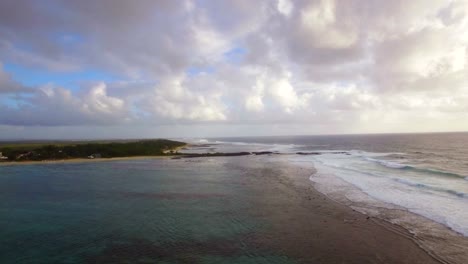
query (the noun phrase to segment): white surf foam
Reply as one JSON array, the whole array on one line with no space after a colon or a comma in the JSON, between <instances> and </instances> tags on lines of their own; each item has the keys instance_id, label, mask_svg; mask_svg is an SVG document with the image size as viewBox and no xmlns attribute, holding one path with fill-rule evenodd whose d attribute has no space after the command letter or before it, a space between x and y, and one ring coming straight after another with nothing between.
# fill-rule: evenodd
<instances>
[{"instance_id":1,"label":"white surf foam","mask_svg":"<svg viewBox=\"0 0 468 264\"><path fill-rule=\"evenodd\" d=\"M430 169L416 167L406 160L399 157L405 157L405 153L375 153L357 150L318 150L310 151L321 155L297 155L275 156L279 158L286 157L289 161L300 165L315 168L318 172L310 177L316 188L322 193L363 213L373 216L377 216L393 223L401 225L411 231L430 252L444 252L445 256L459 256L468 259L464 250L468 244L463 235L468 238L468 177L455 177L451 174L443 171L431 172ZM263 149L277 149L284 153L292 154L297 152L296 145L252 144L245 144L250 148L255 145ZM389 159L398 155L397 161ZM450 241L450 246L445 246L446 241ZM227 142L223 144L233 144Z\"/></svg>"},{"instance_id":2,"label":"white surf foam","mask_svg":"<svg viewBox=\"0 0 468 264\"><path fill-rule=\"evenodd\" d=\"M408 167L407 165L395 162L382 160L372 158L368 157L363 157L367 160L370 161L375 162L381 165L389 168L400 169Z\"/></svg>"},{"instance_id":3,"label":"white surf foam","mask_svg":"<svg viewBox=\"0 0 468 264\"><path fill-rule=\"evenodd\" d=\"M330 192L327 188L336 189L336 180L332 180L330 175L353 186L372 199L365 200L362 195L352 195L346 198L365 204L377 200L384 203L390 208L396 206L428 218L445 225L468 237L468 199L465 195L468 191L468 177L464 179L454 177L450 178L442 177L436 174L424 174L424 171L413 170L404 168L414 168L400 161L384 160L387 155L401 155L405 153L376 153L357 150L346 151L334 150L319 150L320 155L301 156L297 155L291 155L291 161L315 166L320 174L328 175L328 179L322 182L321 186L325 191ZM299 145L285 144L271 144L217 141L220 150L242 147L247 151L256 151L260 150L275 151L292 154Z\"/></svg>"},{"instance_id":4,"label":"white surf foam","mask_svg":"<svg viewBox=\"0 0 468 264\"><path fill-rule=\"evenodd\" d=\"M338 154L321 154L323 155L300 157L291 157L292 161L304 163L308 161L314 165L320 175L328 175L327 180L320 180L322 190L326 193L332 192L336 194L336 177L357 188L371 198L376 199L388 205L397 206L414 213L418 214L445 225L468 237L468 199L464 194L468 192L468 184L462 179L438 177L431 175L426 175L412 171L402 171L391 166L379 167L375 162L352 155ZM360 196L346 198L356 202L372 204L371 199L367 201Z\"/></svg>"}]
</instances>

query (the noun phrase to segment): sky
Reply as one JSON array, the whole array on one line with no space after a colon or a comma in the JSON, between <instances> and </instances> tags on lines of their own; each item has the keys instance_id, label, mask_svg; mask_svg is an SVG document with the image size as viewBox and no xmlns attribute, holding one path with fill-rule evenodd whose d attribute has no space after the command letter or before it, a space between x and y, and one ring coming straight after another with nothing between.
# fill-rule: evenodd
<instances>
[{"instance_id":1,"label":"sky","mask_svg":"<svg viewBox=\"0 0 468 264\"><path fill-rule=\"evenodd\" d=\"M392 1L364 0L234 0L230 1L208 0L99 0L0 0L0 139L58 139L200 137L371 133L468 131L468 0L396 0Z\"/></svg>"}]
</instances>

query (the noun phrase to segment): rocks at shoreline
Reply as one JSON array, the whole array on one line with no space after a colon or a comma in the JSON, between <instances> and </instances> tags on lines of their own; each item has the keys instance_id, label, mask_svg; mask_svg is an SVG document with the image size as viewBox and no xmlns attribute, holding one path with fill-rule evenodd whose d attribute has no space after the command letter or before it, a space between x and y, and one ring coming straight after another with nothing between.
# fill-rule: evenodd
<instances>
[{"instance_id":1,"label":"rocks at shoreline","mask_svg":"<svg viewBox=\"0 0 468 264\"><path fill-rule=\"evenodd\" d=\"M325 153L322 152L296 152L297 155L321 155ZM347 152L343 151L338 151L336 152L327 152L327 154L342 154L351 155Z\"/></svg>"},{"instance_id":2,"label":"rocks at shoreline","mask_svg":"<svg viewBox=\"0 0 468 264\"><path fill-rule=\"evenodd\" d=\"M275 151L257 151L255 152L230 152L224 153L220 152L210 153L177 153L179 154L171 159L174 159L188 158L209 157L223 157L238 156L259 155L278 155L285 154ZM320 155L324 153L320 152L297 152L293 154L300 155ZM330 154L344 154L349 155L349 153L347 152L342 151L339 151L335 152L330 152Z\"/></svg>"},{"instance_id":3,"label":"rocks at shoreline","mask_svg":"<svg viewBox=\"0 0 468 264\"><path fill-rule=\"evenodd\" d=\"M259 155L266 155L279 154L278 152L266 151L260 151L258 152L234 152L222 153L218 152L214 153L189 153L185 154L183 153L179 153L179 156L173 157L173 159L188 158L209 157L223 157L238 156Z\"/></svg>"},{"instance_id":4,"label":"rocks at shoreline","mask_svg":"<svg viewBox=\"0 0 468 264\"><path fill-rule=\"evenodd\" d=\"M316 152L298 152L295 154L300 155L319 155L322 153Z\"/></svg>"}]
</instances>

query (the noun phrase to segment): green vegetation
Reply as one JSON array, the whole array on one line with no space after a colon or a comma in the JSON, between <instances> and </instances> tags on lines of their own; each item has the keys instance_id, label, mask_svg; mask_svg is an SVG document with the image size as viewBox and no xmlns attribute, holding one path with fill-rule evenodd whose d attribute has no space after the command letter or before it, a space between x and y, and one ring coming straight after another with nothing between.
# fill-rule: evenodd
<instances>
[{"instance_id":1,"label":"green vegetation","mask_svg":"<svg viewBox=\"0 0 468 264\"><path fill-rule=\"evenodd\" d=\"M28 161L55 160L79 158L106 158L121 157L144 156L156 156L167 155L177 148L186 145L185 143L176 141L160 139L154 140L145 140L129 142L80 142L68 143L62 142L55 144L48 143L20 144L16 144L0 145L0 151L4 156L8 157L8 161Z\"/></svg>"}]
</instances>

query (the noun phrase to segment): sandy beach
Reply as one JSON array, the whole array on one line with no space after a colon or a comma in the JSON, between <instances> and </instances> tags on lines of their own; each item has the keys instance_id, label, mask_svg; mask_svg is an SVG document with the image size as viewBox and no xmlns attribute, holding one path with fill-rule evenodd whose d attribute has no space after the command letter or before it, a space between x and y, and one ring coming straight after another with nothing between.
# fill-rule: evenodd
<instances>
[{"instance_id":1,"label":"sandy beach","mask_svg":"<svg viewBox=\"0 0 468 264\"><path fill-rule=\"evenodd\" d=\"M172 158L176 155L161 155L159 156L137 156L125 157L103 158L74 158L58 160L53 160L31 161L0 161L0 166L23 165L46 164L74 163L93 162L117 161L120 160L128 160L151 159L159 159ZM175 153L189 146L188 144L183 146L170 149Z\"/></svg>"},{"instance_id":2,"label":"sandy beach","mask_svg":"<svg viewBox=\"0 0 468 264\"><path fill-rule=\"evenodd\" d=\"M299 260L303 263L442 263L420 248L411 238L411 234L403 228L369 217L331 200L314 189L307 177L312 173L308 170L279 163L269 163L261 164L257 163L245 171L245 180L249 187L253 189L255 194L252 198L254 214L270 223L275 231L271 233L252 237L258 244L265 244Z\"/></svg>"},{"instance_id":3,"label":"sandy beach","mask_svg":"<svg viewBox=\"0 0 468 264\"><path fill-rule=\"evenodd\" d=\"M54 160L32 161L15 161L7 162L9 161L0 162L0 166L15 166L24 165L47 164L52 164L71 163L104 162L108 161L129 160L152 159L163 159L172 158L175 156L169 155L165 156L141 156L127 157L105 158L96 158L92 159L86 158L78 158L58 160Z\"/></svg>"}]
</instances>

